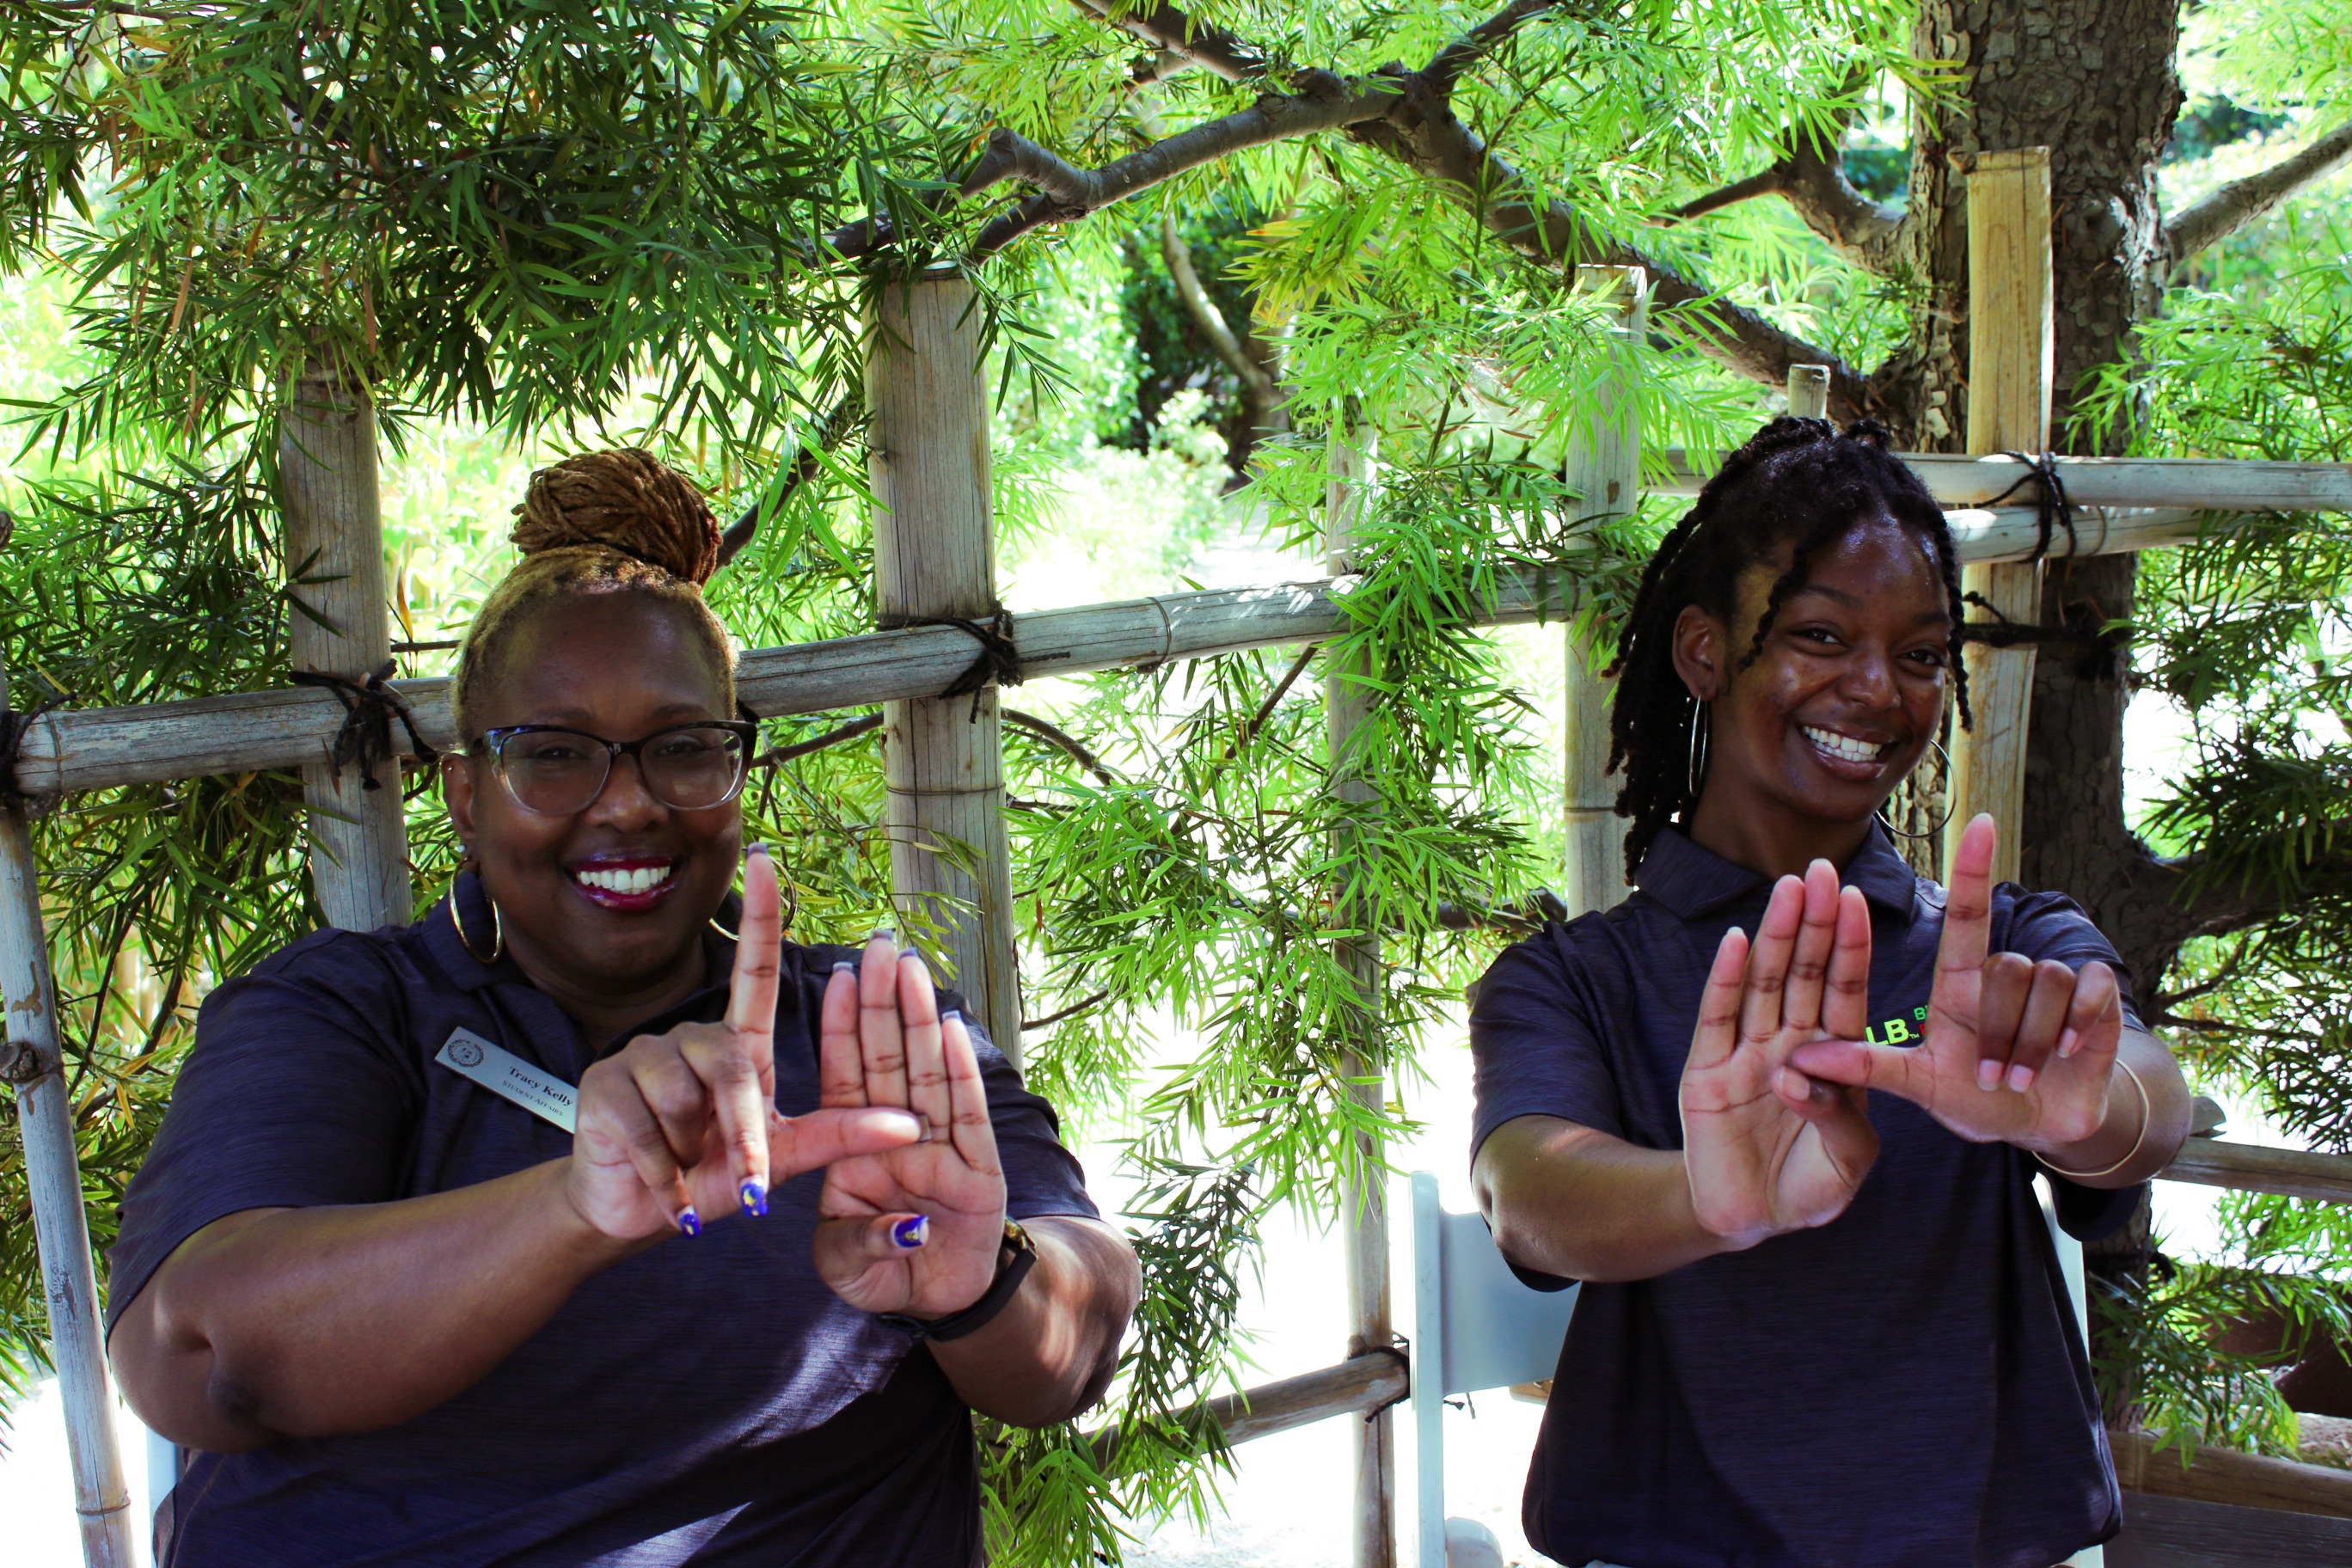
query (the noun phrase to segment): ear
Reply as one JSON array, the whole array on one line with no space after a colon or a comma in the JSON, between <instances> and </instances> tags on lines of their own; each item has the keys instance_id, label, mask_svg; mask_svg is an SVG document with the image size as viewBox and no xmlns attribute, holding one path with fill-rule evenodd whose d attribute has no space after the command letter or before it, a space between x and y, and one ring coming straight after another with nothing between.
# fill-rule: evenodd
<instances>
[{"instance_id":1,"label":"ear","mask_svg":"<svg viewBox=\"0 0 2352 1568\"><path fill-rule=\"evenodd\" d=\"M1711 702L1726 687L1727 633L1717 618L1694 604L1684 606L1675 625L1672 644L1674 668L1694 699L1702 703Z\"/></svg>"},{"instance_id":2,"label":"ear","mask_svg":"<svg viewBox=\"0 0 2352 1568\"><path fill-rule=\"evenodd\" d=\"M470 857L476 830L474 816L474 795L475 778L471 756L461 752L444 752L440 759L439 767L446 810L459 840Z\"/></svg>"}]
</instances>

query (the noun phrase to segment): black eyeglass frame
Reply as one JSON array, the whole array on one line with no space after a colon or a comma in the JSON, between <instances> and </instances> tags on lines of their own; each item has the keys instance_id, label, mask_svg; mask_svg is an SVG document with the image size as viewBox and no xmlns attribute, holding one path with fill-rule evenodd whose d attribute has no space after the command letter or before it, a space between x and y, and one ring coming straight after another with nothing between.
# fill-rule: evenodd
<instances>
[{"instance_id":1,"label":"black eyeglass frame","mask_svg":"<svg viewBox=\"0 0 2352 1568\"><path fill-rule=\"evenodd\" d=\"M642 749L665 737L686 731L719 729L735 734L741 743L740 759L734 782L724 796L702 805L686 806L663 799L662 804L671 810L704 810L720 807L738 798L748 778L758 742L758 724L738 720L688 721L663 727L631 742L616 742L571 726L540 723L499 727L488 730L468 743L468 750L477 754L487 753L503 788L520 809L541 816L573 816L593 805L609 783L614 759L625 755L636 757L642 777L646 773ZM572 813L544 812L524 801L509 779L501 749L508 741L520 735L550 732L570 735L604 749L606 755L605 772L586 802ZM647 793L654 793L649 776L646 780Z\"/></svg>"}]
</instances>

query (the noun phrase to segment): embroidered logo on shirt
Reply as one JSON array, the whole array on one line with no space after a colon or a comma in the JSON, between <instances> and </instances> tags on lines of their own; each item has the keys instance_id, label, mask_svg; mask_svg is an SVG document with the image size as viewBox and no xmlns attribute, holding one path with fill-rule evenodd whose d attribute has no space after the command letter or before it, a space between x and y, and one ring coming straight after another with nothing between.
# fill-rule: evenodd
<instances>
[{"instance_id":1,"label":"embroidered logo on shirt","mask_svg":"<svg viewBox=\"0 0 2352 1568\"><path fill-rule=\"evenodd\" d=\"M1868 1044L1916 1047L1924 1037L1924 1022L1927 1013L1927 1007L1923 1005L1911 1009L1908 1014L1891 1017L1865 1030L1864 1037Z\"/></svg>"},{"instance_id":2,"label":"embroidered logo on shirt","mask_svg":"<svg viewBox=\"0 0 2352 1568\"><path fill-rule=\"evenodd\" d=\"M475 1082L570 1133L576 1131L577 1089L572 1085L531 1065L462 1026L455 1031L434 1059Z\"/></svg>"}]
</instances>

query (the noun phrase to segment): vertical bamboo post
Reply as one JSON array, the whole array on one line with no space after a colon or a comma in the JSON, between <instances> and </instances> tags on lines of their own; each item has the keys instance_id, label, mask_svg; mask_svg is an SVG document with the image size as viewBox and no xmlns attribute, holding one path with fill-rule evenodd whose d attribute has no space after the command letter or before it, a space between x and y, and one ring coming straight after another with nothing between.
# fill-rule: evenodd
<instances>
[{"instance_id":1,"label":"vertical bamboo post","mask_svg":"<svg viewBox=\"0 0 2352 1568\"><path fill-rule=\"evenodd\" d=\"M282 426L279 453L289 586L289 651L292 668L363 681L391 657L379 489L376 417L370 399L327 366L314 362L298 380ZM395 760L380 767L373 783L357 764L340 770L323 755L303 768L313 886L329 925L361 931L409 923L413 910L399 765Z\"/></svg>"},{"instance_id":2,"label":"vertical bamboo post","mask_svg":"<svg viewBox=\"0 0 2352 1568\"><path fill-rule=\"evenodd\" d=\"M1615 682L1600 678L1591 626L1571 619L1566 647L1565 852L1563 900L1572 915L1605 910L1624 900L1628 891L1622 859L1625 824L1615 813L1616 787L1609 781L1610 711ZM1603 300L1614 316L1607 369L1595 391L1595 416L1570 437L1564 469L1565 484L1580 497L1579 516L1594 523L1631 512L1638 502L1640 456L1638 361L1633 347L1646 325L1647 279L1643 268L1579 266L1575 287Z\"/></svg>"},{"instance_id":3,"label":"vertical bamboo post","mask_svg":"<svg viewBox=\"0 0 2352 1568\"><path fill-rule=\"evenodd\" d=\"M969 283L953 275L891 284L880 301L868 370L877 621L885 629L932 616L988 623L996 607L989 430L978 331ZM996 689L992 685L973 696L886 703L884 745L895 898L941 925L955 983L1001 1049L1019 1062L1021 1021Z\"/></svg>"},{"instance_id":4,"label":"vertical bamboo post","mask_svg":"<svg viewBox=\"0 0 2352 1568\"><path fill-rule=\"evenodd\" d=\"M52 1342L66 1423L75 1503L89 1568L135 1568L129 1492L113 1423L114 1402L104 1354L95 1280L58 1023L58 1005L47 957L28 824L21 811L0 805L0 993L5 993L6 1048L0 1060L16 1089L21 1137ZM7 705L7 676L0 664L0 709Z\"/></svg>"},{"instance_id":5,"label":"vertical bamboo post","mask_svg":"<svg viewBox=\"0 0 2352 1568\"><path fill-rule=\"evenodd\" d=\"M1348 1283L1349 1356L1382 1352L1393 1345L1383 1152L1376 1136L1360 1135L1351 1155L1354 1173L1346 1184L1342 1219ZM1349 1426L1356 1445L1351 1563L1358 1568L1393 1568L1396 1562L1393 1412L1383 1410ZM1351 399L1334 421L1325 507L1328 569L1335 577L1355 570L1350 558L1370 467L1365 437L1351 427ZM1375 798L1374 787L1359 776L1360 733L1373 699L1356 669L1333 661L1324 678L1328 742L1334 788L1340 801L1361 805ZM1340 924L1362 933L1339 940L1337 956L1354 984L1360 1036L1370 1040L1379 1030L1380 943L1372 910L1342 904ZM1375 1116L1385 1108L1384 1065L1352 1048L1343 1055L1342 1069L1359 1103ZM1338 858L1347 865L1352 846L1343 832Z\"/></svg>"},{"instance_id":6,"label":"vertical bamboo post","mask_svg":"<svg viewBox=\"0 0 2352 1568\"><path fill-rule=\"evenodd\" d=\"M1788 415L1794 418L1826 418L1830 380L1830 367L1826 365L1799 364L1790 367L1787 384Z\"/></svg>"},{"instance_id":7,"label":"vertical bamboo post","mask_svg":"<svg viewBox=\"0 0 2352 1568\"><path fill-rule=\"evenodd\" d=\"M1968 447L1970 454L2048 450L2054 357L2049 150L2033 148L1979 154L1967 179L1969 263ZM1991 812L2001 832L1993 873L1996 881L2015 879L2020 864L2023 782L2035 649L2028 645L2007 649L1971 645L1965 652L1974 719L1971 730L1953 729L1943 865L1950 866L1962 828L1979 812ZM1963 590L1979 595L2010 621L2032 626L2040 621L2042 567L2036 563L1966 567Z\"/></svg>"}]
</instances>

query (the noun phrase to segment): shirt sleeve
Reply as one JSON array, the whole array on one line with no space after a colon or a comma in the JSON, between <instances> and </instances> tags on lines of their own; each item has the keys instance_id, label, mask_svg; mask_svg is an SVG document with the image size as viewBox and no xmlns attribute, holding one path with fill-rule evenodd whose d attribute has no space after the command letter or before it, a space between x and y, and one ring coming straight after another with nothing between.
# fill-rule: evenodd
<instances>
[{"instance_id":1,"label":"shirt sleeve","mask_svg":"<svg viewBox=\"0 0 2352 1568\"><path fill-rule=\"evenodd\" d=\"M2112 945L2079 905L2061 893L2029 891L2012 887L2003 889L2013 894L2005 939L1995 943L1997 950L2016 952L2035 961L2054 960L2076 970L2094 961L2106 963L2116 972L2124 1015L2132 1026L2144 1027L2134 999L2133 976ZM2065 1179L2042 1164L2053 1184L2053 1206L2062 1230L2085 1243L2103 1239L2129 1222L2148 1189L2145 1183L2116 1189L2089 1187Z\"/></svg>"},{"instance_id":2,"label":"shirt sleeve","mask_svg":"<svg viewBox=\"0 0 2352 1568\"><path fill-rule=\"evenodd\" d=\"M1561 1118L1613 1136L1623 1136L1620 1090L1602 1050L1589 985L1570 955L1574 930L1554 926L1501 953L1475 987L1470 1019L1475 1100L1472 1159L1495 1129L1519 1116L1540 1115Z\"/></svg>"},{"instance_id":3,"label":"shirt sleeve","mask_svg":"<svg viewBox=\"0 0 2352 1568\"><path fill-rule=\"evenodd\" d=\"M400 1008L363 977L383 973L365 937L333 931L314 937L211 993L200 1009L194 1042L149 1156L125 1195L118 1240L110 1254L109 1329L181 1243L213 1221L247 1209L383 1202L392 1198L422 1105L421 1087L397 1040Z\"/></svg>"}]
</instances>

